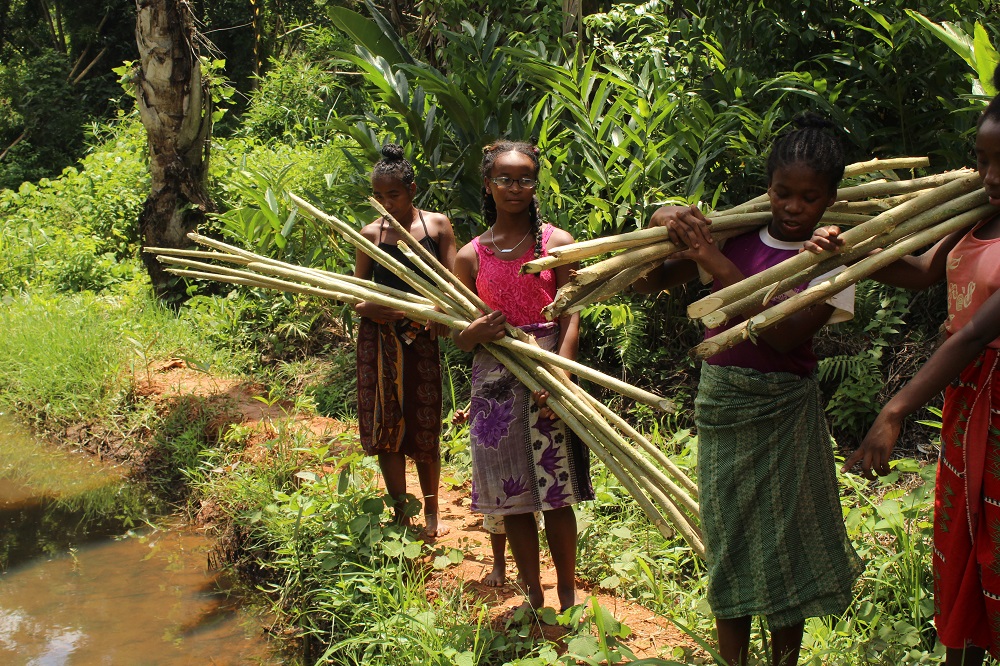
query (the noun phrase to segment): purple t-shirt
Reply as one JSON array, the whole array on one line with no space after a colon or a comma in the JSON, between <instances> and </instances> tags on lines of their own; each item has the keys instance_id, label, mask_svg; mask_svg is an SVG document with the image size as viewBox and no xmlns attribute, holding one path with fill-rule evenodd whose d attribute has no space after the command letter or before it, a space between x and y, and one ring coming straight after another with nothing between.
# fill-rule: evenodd
<instances>
[{"instance_id":1,"label":"purple t-shirt","mask_svg":"<svg viewBox=\"0 0 1000 666\"><path fill-rule=\"evenodd\" d=\"M753 369L763 372L785 372L803 376L812 375L817 365L817 359L810 339L788 352L778 352L761 339L756 343L746 340L707 359L708 364L720 366L735 366ZM765 227L727 240L721 252L746 276L754 275L797 254L802 246L802 242L787 242L774 239ZM852 287L826 301L838 309L831 318L830 323L852 317L854 292ZM741 323L746 318L734 318L723 325L706 331L706 339ZM809 286L827 279L828 274L815 279L810 283L797 286L791 291L800 292ZM789 297L787 292L776 296L770 301L772 305ZM716 279L712 288L713 293L722 288Z\"/></svg>"}]
</instances>

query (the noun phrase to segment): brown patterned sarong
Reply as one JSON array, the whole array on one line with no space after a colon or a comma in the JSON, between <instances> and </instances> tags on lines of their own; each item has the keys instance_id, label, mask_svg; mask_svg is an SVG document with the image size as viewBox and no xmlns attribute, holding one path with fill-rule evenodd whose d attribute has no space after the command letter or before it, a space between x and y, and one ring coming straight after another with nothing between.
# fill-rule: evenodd
<instances>
[{"instance_id":1,"label":"brown patterned sarong","mask_svg":"<svg viewBox=\"0 0 1000 666\"><path fill-rule=\"evenodd\" d=\"M433 462L439 458L439 443L442 418L441 370L438 344L423 327L408 320L383 324L361 317L357 341L357 374L358 418L361 444L367 455L401 452L416 462Z\"/></svg>"}]
</instances>

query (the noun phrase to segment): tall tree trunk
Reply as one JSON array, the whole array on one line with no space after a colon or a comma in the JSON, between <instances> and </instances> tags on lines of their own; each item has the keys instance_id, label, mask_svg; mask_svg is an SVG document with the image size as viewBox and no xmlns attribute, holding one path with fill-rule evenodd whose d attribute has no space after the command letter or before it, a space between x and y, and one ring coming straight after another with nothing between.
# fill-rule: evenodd
<instances>
[{"instance_id":1,"label":"tall tree trunk","mask_svg":"<svg viewBox=\"0 0 1000 666\"><path fill-rule=\"evenodd\" d=\"M139 230L143 245L180 248L189 244L186 234L193 230L214 207L205 186L212 124L211 99L208 82L203 78L196 44L198 37L188 3L183 0L137 0L137 19L136 36L140 59L138 77L137 103L141 119L147 131L150 160L151 189L139 218ZM170 276L153 256L143 253L143 259L157 295L161 297L172 295Z\"/></svg>"}]
</instances>

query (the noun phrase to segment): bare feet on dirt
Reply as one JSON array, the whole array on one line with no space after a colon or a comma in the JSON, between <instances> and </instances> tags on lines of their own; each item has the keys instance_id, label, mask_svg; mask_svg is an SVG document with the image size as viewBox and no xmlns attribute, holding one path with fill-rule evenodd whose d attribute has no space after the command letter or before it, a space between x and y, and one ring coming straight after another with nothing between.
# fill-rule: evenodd
<instances>
[{"instance_id":1,"label":"bare feet on dirt","mask_svg":"<svg viewBox=\"0 0 1000 666\"><path fill-rule=\"evenodd\" d=\"M451 531L451 527L446 523L439 520L437 514L427 514L425 517L425 527L423 531L424 536L433 539L444 536Z\"/></svg>"},{"instance_id":2,"label":"bare feet on dirt","mask_svg":"<svg viewBox=\"0 0 1000 666\"><path fill-rule=\"evenodd\" d=\"M491 572L481 580L487 587L502 587L506 582L505 569L505 565L495 564Z\"/></svg>"}]
</instances>

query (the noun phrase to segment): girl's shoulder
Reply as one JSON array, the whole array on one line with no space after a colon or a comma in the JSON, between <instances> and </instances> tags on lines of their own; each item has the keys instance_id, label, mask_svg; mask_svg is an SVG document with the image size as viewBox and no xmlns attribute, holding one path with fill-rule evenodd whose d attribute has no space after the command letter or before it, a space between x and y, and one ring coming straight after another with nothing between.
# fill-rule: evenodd
<instances>
[{"instance_id":1,"label":"girl's shoulder","mask_svg":"<svg viewBox=\"0 0 1000 666\"><path fill-rule=\"evenodd\" d=\"M441 213L428 211L423 211L424 221L428 228L428 232L435 237L448 236L454 236L454 231L453 226L449 218L445 215Z\"/></svg>"},{"instance_id":2,"label":"girl's shoulder","mask_svg":"<svg viewBox=\"0 0 1000 666\"><path fill-rule=\"evenodd\" d=\"M381 217L360 228L360 233L369 240L376 242L380 234L380 230L382 229L382 219Z\"/></svg>"},{"instance_id":3,"label":"girl's shoulder","mask_svg":"<svg viewBox=\"0 0 1000 666\"><path fill-rule=\"evenodd\" d=\"M456 259L461 258L471 258L477 256L477 250L476 246L479 242L478 236L468 243L459 248L456 254Z\"/></svg>"},{"instance_id":4,"label":"girl's shoulder","mask_svg":"<svg viewBox=\"0 0 1000 666\"><path fill-rule=\"evenodd\" d=\"M547 223L543 229L543 235L546 239L546 248L558 247L574 243L575 241L570 233L552 225Z\"/></svg>"}]
</instances>

